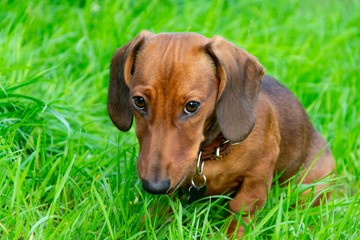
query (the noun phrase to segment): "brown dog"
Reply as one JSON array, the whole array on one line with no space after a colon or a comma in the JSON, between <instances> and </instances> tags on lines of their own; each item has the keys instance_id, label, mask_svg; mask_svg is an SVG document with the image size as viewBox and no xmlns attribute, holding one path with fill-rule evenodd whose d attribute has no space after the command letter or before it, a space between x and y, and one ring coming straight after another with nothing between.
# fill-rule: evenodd
<instances>
[{"instance_id":1,"label":"brown dog","mask_svg":"<svg viewBox=\"0 0 360 240\"><path fill-rule=\"evenodd\" d=\"M255 57L217 36L210 39L194 33L176 33L154 34L144 30L133 40L116 51L112 59L108 100L108 112L114 124L122 131L130 130L134 114L136 122L136 133L141 147L137 162L137 170L143 186L146 191L157 194L170 194L179 187L193 185L195 198L206 188L206 195L236 192L229 204L230 211L238 212L243 208L251 215L265 203L267 191L271 186L273 176L275 172L282 172L280 181L286 180L302 169L311 168L304 177L303 183L311 183L328 175L333 171L335 164L326 142L313 127L304 109L295 97L282 85L270 77L264 75L264 69ZM236 221L230 227L229 232L235 231ZM236 235L241 235L244 228L240 228ZM326 186L319 185L316 190L319 191Z\"/></svg>"}]
</instances>

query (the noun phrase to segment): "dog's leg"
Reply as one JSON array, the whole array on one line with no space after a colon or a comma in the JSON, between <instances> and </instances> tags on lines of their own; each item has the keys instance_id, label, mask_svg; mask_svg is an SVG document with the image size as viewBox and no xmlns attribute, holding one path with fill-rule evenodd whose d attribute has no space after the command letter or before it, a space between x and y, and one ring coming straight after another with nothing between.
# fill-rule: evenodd
<instances>
[{"instance_id":1,"label":"dog's leg","mask_svg":"<svg viewBox=\"0 0 360 240\"><path fill-rule=\"evenodd\" d=\"M230 201L229 206L230 210L235 213L239 212L243 209L243 220L247 225L249 218L253 217L256 210L261 208L265 204L266 200L267 193L270 189L273 176L272 175L272 171L270 168L267 175L255 175L251 177L244 178L241 188L236 194L234 198ZM229 234L234 234L238 237L241 237L245 229L242 225L239 225L236 234L235 232L236 228L238 224L235 219L231 224L228 231Z\"/></svg>"}]
</instances>

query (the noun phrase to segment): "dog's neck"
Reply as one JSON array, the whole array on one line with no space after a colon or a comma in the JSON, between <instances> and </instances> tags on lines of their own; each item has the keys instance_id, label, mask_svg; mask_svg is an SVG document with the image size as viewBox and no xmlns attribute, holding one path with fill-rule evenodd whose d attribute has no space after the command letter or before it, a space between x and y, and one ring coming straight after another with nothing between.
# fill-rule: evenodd
<instances>
[{"instance_id":1,"label":"dog's neck","mask_svg":"<svg viewBox=\"0 0 360 240\"><path fill-rule=\"evenodd\" d=\"M244 138L237 142L231 142L223 136L215 113L213 113L208 119L205 125L204 132L205 140L201 143L199 152L200 150L202 153L202 161L220 159L224 157L229 154L231 150L233 145L239 144L246 139L251 132L255 124L254 124L249 132Z\"/></svg>"},{"instance_id":2,"label":"dog's neck","mask_svg":"<svg viewBox=\"0 0 360 240\"><path fill-rule=\"evenodd\" d=\"M204 161L208 160L212 160L221 158L225 156L230 152L232 144L223 136L217 120L216 114L214 112L208 119L205 125L204 132L205 139L202 143L200 147L200 151L202 152L202 160Z\"/></svg>"},{"instance_id":3,"label":"dog's neck","mask_svg":"<svg viewBox=\"0 0 360 240\"><path fill-rule=\"evenodd\" d=\"M202 143L200 147L201 149L209 145L221 134L221 130L219 125L217 119L215 112L207 119L207 120L205 124L204 131L204 135L205 139Z\"/></svg>"},{"instance_id":4,"label":"dog's neck","mask_svg":"<svg viewBox=\"0 0 360 240\"><path fill-rule=\"evenodd\" d=\"M200 151L202 152L202 161L220 159L224 157L230 153L233 144L228 140L221 134L220 134L214 139L213 139L211 143L205 146L201 147Z\"/></svg>"}]
</instances>

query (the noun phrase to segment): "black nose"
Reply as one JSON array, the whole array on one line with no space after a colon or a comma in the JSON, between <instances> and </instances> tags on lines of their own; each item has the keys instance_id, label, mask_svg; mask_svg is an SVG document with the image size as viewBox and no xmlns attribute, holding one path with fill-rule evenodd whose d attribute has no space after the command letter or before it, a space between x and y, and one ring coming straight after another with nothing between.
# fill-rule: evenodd
<instances>
[{"instance_id":1,"label":"black nose","mask_svg":"<svg viewBox=\"0 0 360 240\"><path fill-rule=\"evenodd\" d=\"M144 179L142 181L142 185L144 189L145 190L150 193L153 194L166 194L168 190L170 187L170 179L168 179L164 181L154 182L150 182Z\"/></svg>"}]
</instances>

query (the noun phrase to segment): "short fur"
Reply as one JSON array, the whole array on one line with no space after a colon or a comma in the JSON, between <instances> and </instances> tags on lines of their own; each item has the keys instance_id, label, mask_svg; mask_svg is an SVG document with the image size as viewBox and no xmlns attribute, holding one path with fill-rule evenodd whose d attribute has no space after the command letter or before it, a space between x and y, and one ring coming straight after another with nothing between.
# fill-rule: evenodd
<instances>
[{"instance_id":1,"label":"short fur","mask_svg":"<svg viewBox=\"0 0 360 240\"><path fill-rule=\"evenodd\" d=\"M133 40L116 51L111 62L108 108L109 115L115 125L122 131L126 131L131 127L134 114L136 122L136 133L141 147L137 162L137 170L146 190L153 193L171 193L179 187L189 185L189 179L195 171L196 160L200 149L211 143L214 138L221 134L232 142L241 142L233 147L230 154L219 160L205 161L204 172L207 179L207 195L237 192L229 204L230 211L237 212L243 208L252 216L255 210L263 206L275 172L283 173L279 181L283 181L296 174L299 170L308 168L317 157L316 161L305 177L303 183L311 183L328 175L334 170L335 164L327 143L314 128L302 105L284 86L269 76L264 76L264 68L255 57L218 36L209 39L195 33L175 33L153 34L144 30ZM184 115L184 107L188 101L196 101L200 103L200 108L194 115ZM131 102L134 96L140 96L146 100L146 113L138 111ZM228 232L233 233L237 223L233 221ZM240 227L236 235L240 237L244 229ZM325 185L319 185L316 190L320 191Z\"/></svg>"}]
</instances>

